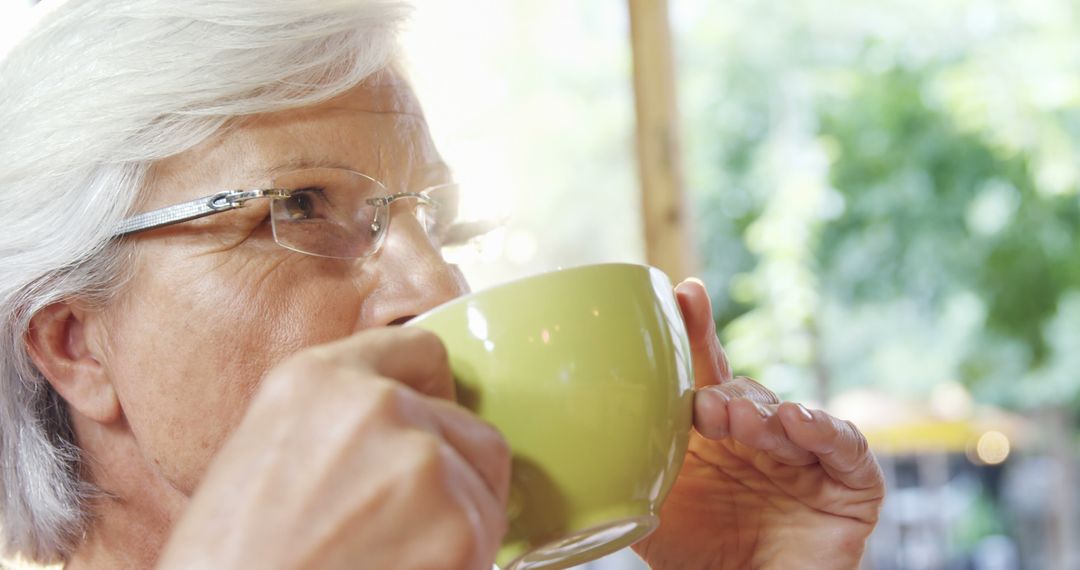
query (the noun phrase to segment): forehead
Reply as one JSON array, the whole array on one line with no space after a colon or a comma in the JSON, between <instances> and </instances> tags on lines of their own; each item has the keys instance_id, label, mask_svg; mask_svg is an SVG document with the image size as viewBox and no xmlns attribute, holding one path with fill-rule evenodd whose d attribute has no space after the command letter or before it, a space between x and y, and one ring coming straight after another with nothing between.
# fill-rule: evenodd
<instances>
[{"instance_id":1,"label":"forehead","mask_svg":"<svg viewBox=\"0 0 1080 570\"><path fill-rule=\"evenodd\" d=\"M381 71L338 97L307 107L237 119L221 133L185 152L159 162L151 171L152 187L147 206L156 207L177 200L190 199L226 188L262 186L270 183L275 175L292 170L320 166L352 169L375 177L390 185L408 184L409 179L444 169L431 141L418 101L408 83L394 71Z\"/></svg>"}]
</instances>

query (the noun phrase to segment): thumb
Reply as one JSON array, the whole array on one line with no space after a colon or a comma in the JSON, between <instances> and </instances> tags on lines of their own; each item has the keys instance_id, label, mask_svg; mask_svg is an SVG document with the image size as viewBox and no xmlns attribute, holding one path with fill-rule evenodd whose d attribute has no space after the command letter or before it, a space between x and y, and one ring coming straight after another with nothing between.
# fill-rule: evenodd
<instances>
[{"instance_id":1,"label":"thumb","mask_svg":"<svg viewBox=\"0 0 1080 570\"><path fill-rule=\"evenodd\" d=\"M717 335L712 313L711 301L703 283L695 278L690 278L676 286L675 292L686 327L690 345L695 373L695 383L698 388L729 382L733 377L730 365Z\"/></svg>"}]
</instances>

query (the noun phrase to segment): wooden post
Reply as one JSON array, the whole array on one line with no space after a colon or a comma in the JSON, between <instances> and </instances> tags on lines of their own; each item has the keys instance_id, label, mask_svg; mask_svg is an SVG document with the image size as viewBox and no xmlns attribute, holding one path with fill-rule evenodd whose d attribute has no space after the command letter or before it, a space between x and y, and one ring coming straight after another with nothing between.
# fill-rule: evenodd
<instances>
[{"instance_id":1,"label":"wooden post","mask_svg":"<svg viewBox=\"0 0 1080 570\"><path fill-rule=\"evenodd\" d=\"M1080 561L1075 555L1077 534L1080 528L1075 511L1075 490L1077 482L1075 470L1075 460L1070 436L1074 425L1074 416L1068 408L1063 406L1053 406L1042 413L1047 430L1050 435L1050 455L1056 468L1051 474L1049 520L1047 538L1050 566L1056 569L1075 569Z\"/></svg>"},{"instance_id":2,"label":"wooden post","mask_svg":"<svg viewBox=\"0 0 1080 570\"><path fill-rule=\"evenodd\" d=\"M637 125L637 146L647 262L661 269L676 282L699 272L698 250L692 227L692 217L686 206L682 190L681 161L674 70L667 0L629 0Z\"/></svg>"}]
</instances>

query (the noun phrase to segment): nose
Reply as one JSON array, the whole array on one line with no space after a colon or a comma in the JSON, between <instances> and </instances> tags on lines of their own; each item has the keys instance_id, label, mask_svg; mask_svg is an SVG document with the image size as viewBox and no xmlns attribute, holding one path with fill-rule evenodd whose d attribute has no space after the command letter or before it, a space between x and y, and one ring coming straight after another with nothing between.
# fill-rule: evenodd
<instances>
[{"instance_id":1,"label":"nose","mask_svg":"<svg viewBox=\"0 0 1080 570\"><path fill-rule=\"evenodd\" d=\"M468 285L458 267L447 263L428 237L416 218L404 212L395 213L384 243L377 254L362 265L361 270L374 272L371 276L377 281L366 302L369 309L361 317L367 323L358 323L358 327L397 325L402 324L415 316L468 292Z\"/></svg>"}]
</instances>

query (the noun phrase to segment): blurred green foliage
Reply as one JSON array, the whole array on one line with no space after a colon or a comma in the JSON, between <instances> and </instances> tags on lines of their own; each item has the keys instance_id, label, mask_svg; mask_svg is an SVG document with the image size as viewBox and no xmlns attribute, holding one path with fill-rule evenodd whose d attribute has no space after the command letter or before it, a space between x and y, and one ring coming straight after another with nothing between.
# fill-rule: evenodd
<instances>
[{"instance_id":1,"label":"blurred green foliage","mask_svg":"<svg viewBox=\"0 0 1080 570\"><path fill-rule=\"evenodd\" d=\"M849 388L869 386L918 400L942 382L964 382L980 400L1022 409L1067 404L1080 408L1080 211L1080 10L1067 0L902 2L808 1L789 3L737 1L718 3L685 0L676 7L685 114L696 119L688 124L689 180L698 207L709 281L716 286L716 319L736 363L791 397L823 398Z\"/></svg>"}]
</instances>

